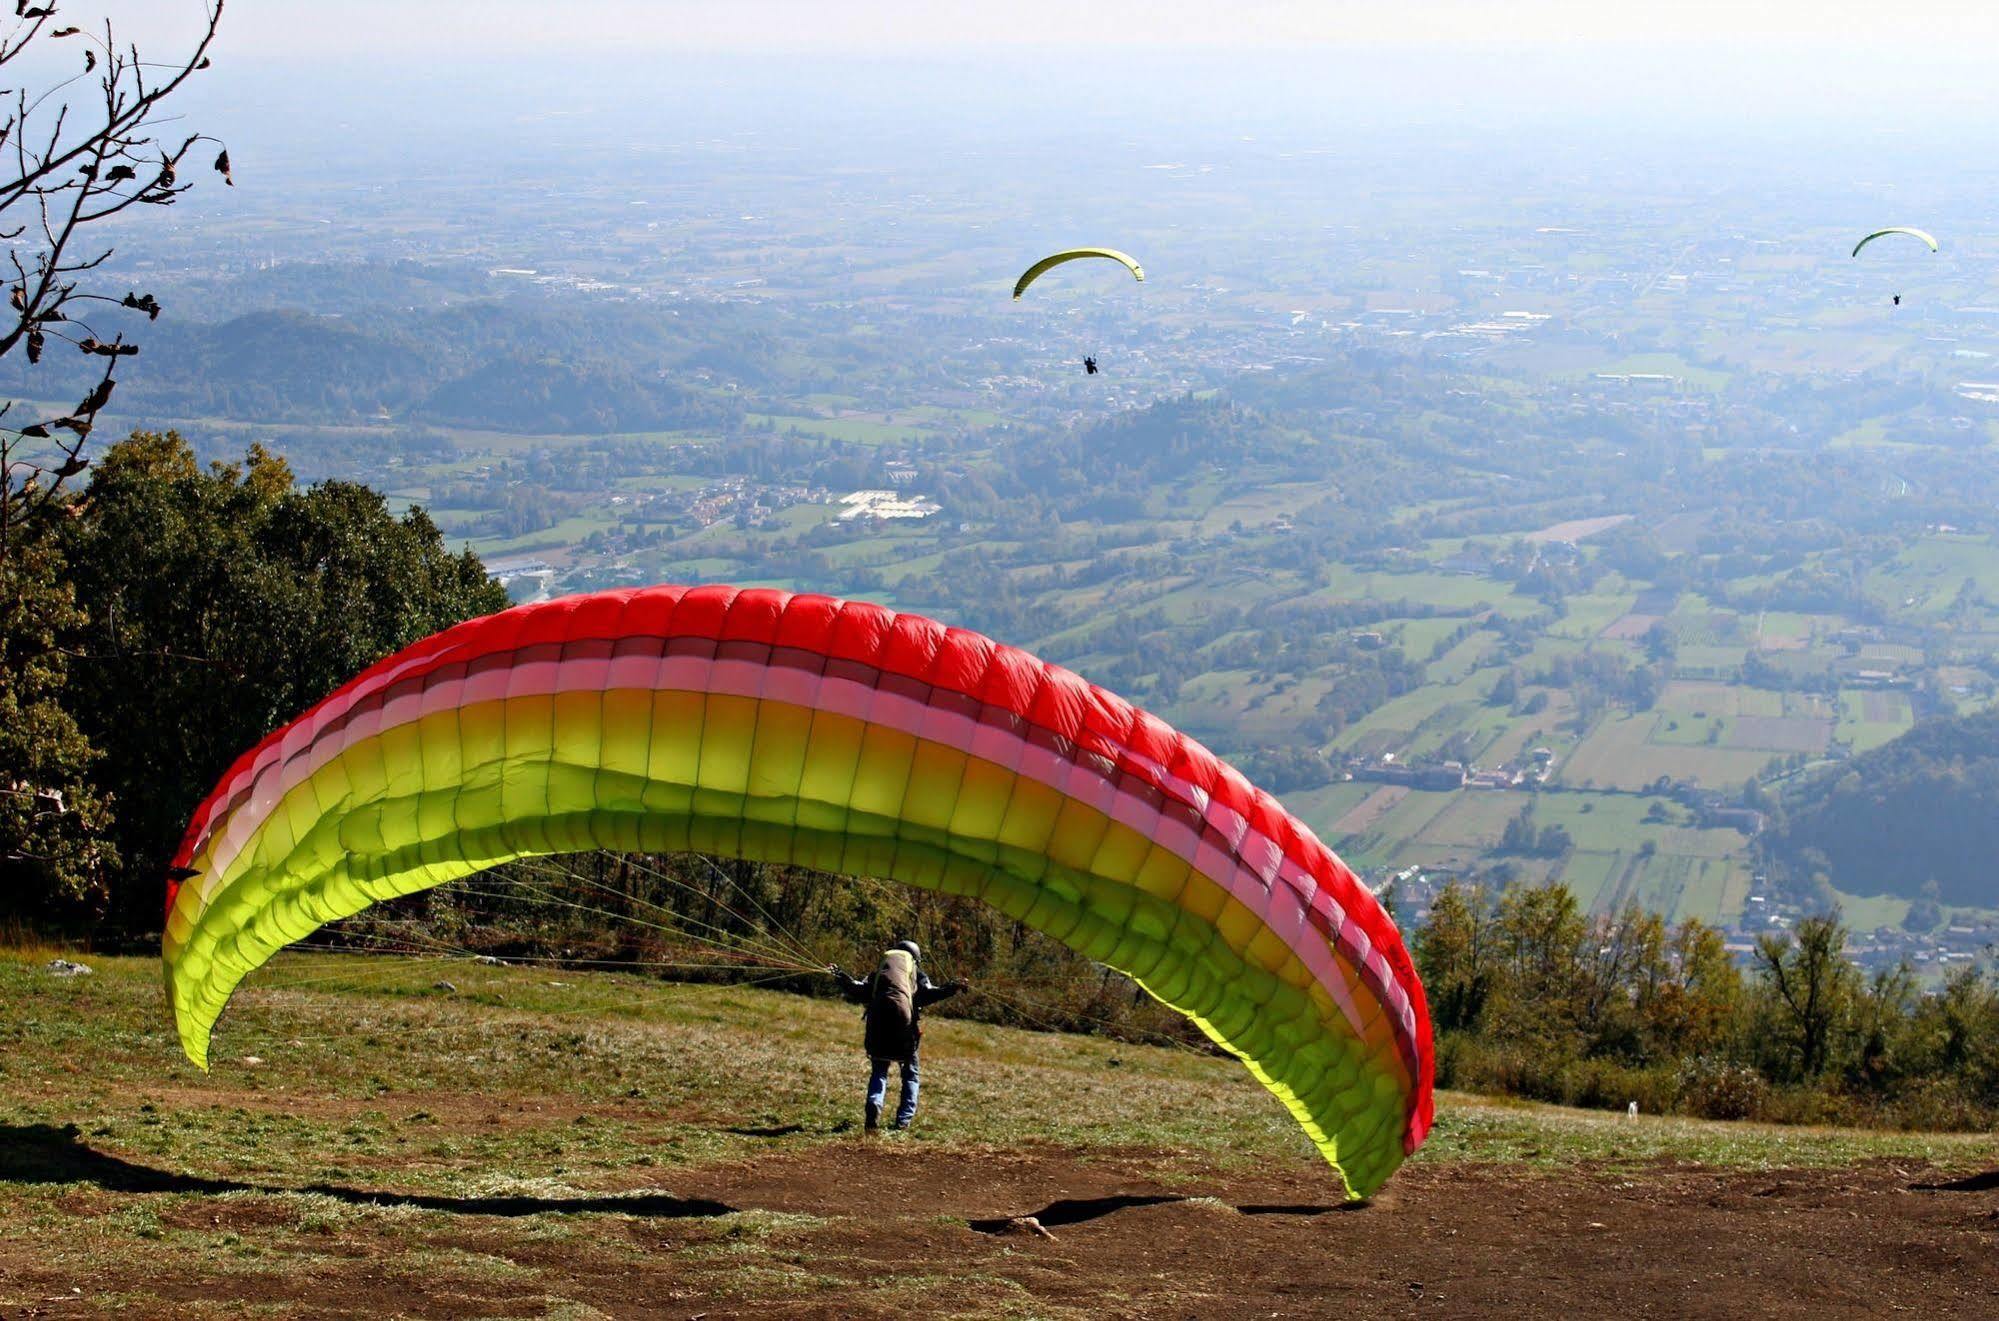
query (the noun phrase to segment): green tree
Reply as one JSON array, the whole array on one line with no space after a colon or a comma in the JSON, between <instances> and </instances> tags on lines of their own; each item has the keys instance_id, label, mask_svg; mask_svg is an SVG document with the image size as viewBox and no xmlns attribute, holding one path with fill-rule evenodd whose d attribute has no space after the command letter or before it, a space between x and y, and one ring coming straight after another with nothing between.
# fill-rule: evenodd
<instances>
[{"instance_id":1,"label":"green tree","mask_svg":"<svg viewBox=\"0 0 1999 1321\"><path fill-rule=\"evenodd\" d=\"M1675 930L1667 948L1665 963L1648 971L1652 976L1640 1005L1650 1053L1655 1058L1695 1057L1725 1046L1744 994L1741 972L1728 953L1720 931L1692 919Z\"/></svg>"},{"instance_id":2,"label":"green tree","mask_svg":"<svg viewBox=\"0 0 1999 1321\"><path fill-rule=\"evenodd\" d=\"M1793 936L1766 935L1758 939L1755 953L1756 965L1775 1033L1771 1043L1783 1063L1802 1078L1817 1079L1829 1066L1836 1035L1850 1013L1858 991L1859 972L1842 954L1847 932L1836 916L1828 914L1801 919Z\"/></svg>"},{"instance_id":3,"label":"green tree","mask_svg":"<svg viewBox=\"0 0 1999 1321\"><path fill-rule=\"evenodd\" d=\"M0 882L5 910L41 923L65 923L93 915L105 898L108 870L116 861L116 850L99 838L107 819L106 804L87 778L96 754L62 701L71 661L60 639L81 621L59 552L46 536L22 536L0 562Z\"/></svg>"},{"instance_id":4,"label":"green tree","mask_svg":"<svg viewBox=\"0 0 1999 1321\"><path fill-rule=\"evenodd\" d=\"M1486 889L1453 882L1445 886L1433 900L1428 921L1415 933L1414 958L1428 995L1433 1020L1438 1031L1475 1031L1480 1027L1487 1002L1495 988L1499 974L1493 928L1492 905Z\"/></svg>"},{"instance_id":5,"label":"green tree","mask_svg":"<svg viewBox=\"0 0 1999 1321\"><path fill-rule=\"evenodd\" d=\"M420 509L397 518L379 493L340 481L297 490L283 461L254 446L243 464L201 467L178 435L141 433L111 448L98 463L66 541L78 603L87 618L72 671L70 707L103 758L95 774L119 808L112 835L129 869L121 915L129 923L157 922L153 889L195 805L239 752L378 658L461 619L505 607L505 594L470 553L454 556Z\"/></svg>"},{"instance_id":6,"label":"green tree","mask_svg":"<svg viewBox=\"0 0 1999 1321\"><path fill-rule=\"evenodd\" d=\"M1911 1055L1913 1011L1918 992L1913 973L1906 963L1875 972L1855 999L1853 1016L1857 1055L1851 1066L1851 1081L1861 1090L1877 1093L1887 1092L1906 1070Z\"/></svg>"},{"instance_id":7,"label":"green tree","mask_svg":"<svg viewBox=\"0 0 1999 1321\"><path fill-rule=\"evenodd\" d=\"M1966 966L1951 973L1938 993L1923 998L1917 1007L1917 1039L1924 1056L1917 1068L1929 1073L1952 1077L1976 1100L1988 1106L1999 1101L1999 988L1982 969Z\"/></svg>"},{"instance_id":8,"label":"green tree","mask_svg":"<svg viewBox=\"0 0 1999 1321\"><path fill-rule=\"evenodd\" d=\"M1505 975L1505 994L1496 1014L1496 1029L1500 1035L1521 1038L1539 1037L1556 1043L1571 1041L1585 1016L1588 988L1583 951L1589 929L1587 920L1571 891L1556 881L1533 886L1517 885L1507 890L1499 902L1495 925L1498 956Z\"/></svg>"},{"instance_id":9,"label":"green tree","mask_svg":"<svg viewBox=\"0 0 1999 1321\"><path fill-rule=\"evenodd\" d=\"M135 315L93 331L82 322L83 304L116 304L152 320L162 311L153 294L115 293L100 269L112 253L99 239L125 212L170 205L198 178L190 155L204 138L174 129L166 104L195 73L206 68L224 4L210 0L190 50L173 59L142 59L138 48L114 36L110 20L86 20L86 31L58 16L56 3L18 4L0 48L0 71L8 77L7 154L0 168L0 227L9 242L9 311L0 314L0 360L26 397L0 401L0 909L44 920L92 911L116 852L100 838L107 805L84 781L95 753L63 703L69 665L61 639L78 618L56 532L73 507L72 485L90 463L85 445L115 390L119 366L140 349L128 340ZM216 172L230 173L226 151L213 161ZM44 401L75 400L53 409Z\"/></svg>"},{"instance_id":10,"label":"green tree","mask_svg":"<svg viewBox=\"0 0 1999 1321\"><path fill-rule=\"evenodd\" d=\"M1580 1021L1591 1053L1615 1053L1637 1060L1643 1053L1643 1014L1645 1001L1662 976L1667 938L1665 923L1659 915L1646 912L1633 900L1617 916L1595 919L1579 949Z\"/></svg>"}]
</instances>

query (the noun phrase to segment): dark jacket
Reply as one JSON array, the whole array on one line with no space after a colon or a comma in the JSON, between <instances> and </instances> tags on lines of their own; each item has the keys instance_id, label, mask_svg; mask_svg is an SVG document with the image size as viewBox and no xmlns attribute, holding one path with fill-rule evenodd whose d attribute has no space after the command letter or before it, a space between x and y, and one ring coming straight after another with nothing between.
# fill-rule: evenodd
<instances>
[{"instance_id":1,"label":"dark jacket","mask_svg":"<svg viewBox=\"0 0 1999 1321\"><path fill-rule=\"evenodd\" d=\"M916 1056L920 1043L920 1016L922 1008L956 995L963 987L956 983L939 986L933 983L926 973L918 972L912 998L912 1010L906 1022L899 1013L878 1011L878 1006L887 1007L875 994L878 972L863 978L854 978L842 972L838 974L846 1000L868 1006L864 1018L864 1046L870 1057L905 1062Z\"/></svg>"}]
</instances>

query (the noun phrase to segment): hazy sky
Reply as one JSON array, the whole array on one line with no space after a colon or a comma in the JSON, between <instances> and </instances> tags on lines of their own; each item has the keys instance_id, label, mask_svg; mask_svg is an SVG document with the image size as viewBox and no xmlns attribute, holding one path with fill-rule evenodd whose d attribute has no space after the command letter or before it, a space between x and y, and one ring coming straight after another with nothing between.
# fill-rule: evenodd
<instances>
[{"instance_id":1,"label":"hazy sky","mask_svg":"<svg viewBox=\"0 0 1999 1321\"><path fill-rule=\"evenodd\" d=\"M977 130L1053 125L1121 132L1133 125L1313 135L1439 124L1470 133L1534 124L1544 134L1680 134L1727 144L1774 133L1814 133L1840 143L1912 132L1950 149L1983 151L1987 124L1999 133L1999 86L1989 54L1999 46L1999 4L1965 0L1159 0L230 0L215 70L187 102L232 135L317 151L298 126L370 121L410 132L575 113L644 117L716 132L744 113L796 128L850 121L859 112L897 123ZM66 0L65 22L108 10L148 52L169 53L201 12L201 0Z\"/></svg>"},{"instance_id":2,"label":"hazy sky","mask_svg":"<svg viewBox=\"0 0 1999 1321\"><path fill-rule=\"evenodd\" d=\"M1000 45L1095 43L1190 48L1379 44L1543 44L1664 42L1881 45L1945 52L1999 37L1999 6L1965 0L1689 0L1665 4L1620 0L996 0L230 0L229 45L237 51L272 54L365 53L379 56L420 47L486 54L516 54L557 46L651 50L721 48L751 52L803 47L877 53ZM156 21L198 0L102 0L108 7ZM72 4L64 17L82 17L83 4Z\"/></svg>"}]
</instances>

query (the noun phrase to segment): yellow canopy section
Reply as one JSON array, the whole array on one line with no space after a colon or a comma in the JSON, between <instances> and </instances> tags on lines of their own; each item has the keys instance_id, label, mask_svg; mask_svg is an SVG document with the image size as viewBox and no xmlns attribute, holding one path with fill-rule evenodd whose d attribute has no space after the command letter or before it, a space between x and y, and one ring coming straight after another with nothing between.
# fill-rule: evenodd
<instances>
[{"instance_id":1,"label":"yellow canopy section","mask_svg":"<svg viewBox=\"0 0 1999 1321\"><path fill-rule=\"evenodd\" d=\"M1938 241L1924 230L1908 227L1889 227L1866 235L1855 245L1851 255L1857 257L1862 249L1877 239L1890 235L1898 234L1911 236L1924 242L1932 252L1940 251Z\"/></svg>"},{"instance_id":2,"label":"yellow canopy section","mask_svg":"<svg viewBox=\"0 0 1999 1321\"><path fill-rule=\"evenodd\" d=\"M1101 247L1084 247L1060 251L1035 263L1020 276L1013 290L1013 299L1019 300L1028 287L1043 274L1057 266L1076 260L1089 259L1104 259L1114 261L1126 267L1139 283L1145 280L1143 268L1135 258L1119 250Z\"/></svg>"}]
</instances>

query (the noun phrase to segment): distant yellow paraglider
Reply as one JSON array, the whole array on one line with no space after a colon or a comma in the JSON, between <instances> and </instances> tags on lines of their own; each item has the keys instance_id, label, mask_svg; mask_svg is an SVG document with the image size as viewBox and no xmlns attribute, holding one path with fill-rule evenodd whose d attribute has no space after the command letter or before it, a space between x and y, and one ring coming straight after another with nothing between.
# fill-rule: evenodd
<instances>
[{"instance_id":1,"label":"distant yellow paraglider","mask_svg":"<svg viewBox=\"0 0 1999 1321\"><path fill-rule=\"evenodd\" d=\"M1857 257L1863 249L1876 240L1891 235L1908 235L1925 243L1933 253L1941 250L1936 239L1924 230L1908 227L1890 227L1873 232L1861 238L1852 251L1852 256Z\"/></svg>"},{"instance_id":2,"label":"distant yellow paraglider","mask_svg":"<svg viewBox=\"0 0 1999 1321\"><path fill-rule=\"evenodd\" d=\"M1021 275L1014 286L1013 297L1017 302L1028 288L1042 275L1055 267L1072 261L1086 259L1103 259L1117 262L1127 268L1139 283L1145 280L1143 268L1136 259L1125 253L1114 249L1099 247L1084 247L1060 251L1038 261Z\"/></svg>"}]
</instances>

